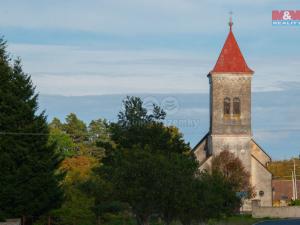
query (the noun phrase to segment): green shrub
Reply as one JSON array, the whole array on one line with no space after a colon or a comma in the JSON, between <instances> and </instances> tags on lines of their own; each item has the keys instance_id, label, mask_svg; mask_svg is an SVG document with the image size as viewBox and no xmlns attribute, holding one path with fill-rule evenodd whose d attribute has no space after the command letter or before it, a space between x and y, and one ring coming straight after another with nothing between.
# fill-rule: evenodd
<instances>
[{"instance_id":1,"label":"green shrub","mask_svg":"<svg viewBox=\"0 0 300 225\"><path fill-rule=\"evenodd\" d=\"M293 206L300 206L300 199L295 199L297 200L291 200L290 204L288 205Z\"/></svg>"}]
</instances>

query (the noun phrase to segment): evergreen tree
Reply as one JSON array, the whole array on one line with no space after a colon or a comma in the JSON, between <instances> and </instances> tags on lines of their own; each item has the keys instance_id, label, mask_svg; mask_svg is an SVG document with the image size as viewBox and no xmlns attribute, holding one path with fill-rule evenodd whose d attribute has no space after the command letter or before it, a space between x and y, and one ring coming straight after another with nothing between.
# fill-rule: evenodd
<instances>
[{"instance_id":1,"label":"evergreen tree","mask_svg":"<svg viewBox=\"0 0 300 225\"><path fill-rule=\"evenodd\" d=\"M82 144L87 141L87 128L85 123L77 117L75 113L70 113L66 118L66 122L64 125L64 129L66 133L70 135L70 136L76 144Z\"/></svg>"},{"instance_id":2,"label":"evergreen tree","mask_svg":"<svg viewBox=\"0 0 300 225\"><path fill-rule=\"evenodd\" d=\"M62 194L59 184L62 175L57 174L56 170L60 161L54 152L54 147L48 145L48 139L49 133L44 112L38 114L38 96L35 92L35 88L32 83L29 75L25 74L22 70L20 59L14 61L13 66L6 50L6 42L0 39L0 169L0 212L7 217L17 217L29 215L36 217L60 205Z\"/></svg>"}]
</instances>

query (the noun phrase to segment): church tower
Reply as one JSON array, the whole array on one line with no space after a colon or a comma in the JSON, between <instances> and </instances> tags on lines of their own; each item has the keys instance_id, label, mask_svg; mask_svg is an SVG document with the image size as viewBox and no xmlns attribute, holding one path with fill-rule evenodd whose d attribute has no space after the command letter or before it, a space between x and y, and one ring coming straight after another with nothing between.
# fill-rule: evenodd
<instances>
[{"instance_id":1,"label":"church tower","mask_svg":"<svg viewBox=\"0 0 300 225\"><path fill-rule=\"evenodd\" d=\"M216 156L220 151L227 150L236 154L242 161L245 167L249 170L251 170L250 158L251 156L249 144L252 136L251 127L251 82L253 71L248 67L236 41L236 40L232 31L232 22L230 22L230 31L214 68L208 75L210 87L210 134L208 137L208 143L209 153Z\"/></svg>"},{"instance_id":2,"label":"church tower","mask_svg":"<svg viewBox=\"0 0 300 225\"><path fill-rule=\"evenodd\" d=\"M232 152L241 160L244 166L251 173L251 182L255 189L256 193L255 199L259 199L262 205L268 206L272 205L272 193L271 186L272 174L266 169L267 164L271 159L255 141L252 136L251 123L251 83L254 72L249 68L241 52L232 30L233 23L230 19L229 26L229 33L216 63L213 69L208 75L210 90L210 126L209 131L205 137L195 146L194 151L197 158L200 162L200 169L210 169L212 158L225 150ZM250 202L245 208L245 210L251 210Z\"/></svg>"}]
</instances>

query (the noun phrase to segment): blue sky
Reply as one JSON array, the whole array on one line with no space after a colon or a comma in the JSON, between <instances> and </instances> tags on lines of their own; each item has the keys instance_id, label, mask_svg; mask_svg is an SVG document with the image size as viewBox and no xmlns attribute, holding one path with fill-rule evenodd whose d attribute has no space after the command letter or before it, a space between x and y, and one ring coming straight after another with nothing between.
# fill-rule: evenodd
<instances>
[{"instance_id":1,"label":"blue sky","mask_svg":"<svg viewBox=\"0 0 300 225\"><path fill-rule=\"evenodd\" d=\"M250 68L255 71L253 82L253 93L271 93L275 91L282 93L290 102L279 102L283 105L294 106L288 113L293 114L288 122L294 126L300 126L300 121L295 119L300 110L298 105L293 105L292 98L300 98L291 91L300 87L300 27L280 27L271 25L271 11L277 9L300 9L300 0L228 0L224 1L218 0L111 0L44 0L31 0L23 1L11 0L1 2L0 15L0 32L7 40L13 57L19 56L23 59L24 70L31 75L39 93L43 95L81 96L111 94L135 94L146 93L150 95L160 93L176 94L208 92L208 83L206 75L213 67L227 35L229 11L233 11L234 33ZM267 137L273 137L265 142L268 147L276 149L274 142L274 133L271 128L260 133ZM261 107L260 113L272 113L263 103L263 99L257 100L253 103ZM285 140L291 142L288 138L300 135L289 126L290 131ZM270 125L285 121L270 115ZM295 153L295 149L300 147L300 140L292 146L294 152L286 155L287 157ZM52 117L61 112L49 110ZM254 128L261 121L254 119Z\"/></svg>"},{"instance_id":2,"label":"blue sky","mask_svg":"<svg viewBox=\"0 0 300 225\"><path fill-rule=\"evenodd\" d=\"M30 73L41 94L82 95L119 93L160 92L173 92L186 93L207 91L206 75L213 67L226 37L228 30L228 11L233 10L234 32L249 65L256 72L253 87L254 91L280 90L282 81L299 82L299 41L300 36L299 27L272 27L271 22L271 10L276 9L300 9L300 1L254 0L203 1L195 0L84 0L60 1L56 0L40 1L21 1L12 0L2 3L0 11L0 24L1 32L9 42L10 51L16 56L22 57L25 70Z\"/></svg>"}]
</instances>

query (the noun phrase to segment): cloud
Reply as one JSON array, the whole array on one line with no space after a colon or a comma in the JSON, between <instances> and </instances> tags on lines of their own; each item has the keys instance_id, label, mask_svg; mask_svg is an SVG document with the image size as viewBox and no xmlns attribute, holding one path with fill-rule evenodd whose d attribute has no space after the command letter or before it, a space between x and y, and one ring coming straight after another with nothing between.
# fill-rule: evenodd
<instances>
[{"instance_id":1,"label":"cloud","mask_svg":"<svg viewBox=\"0 0 300 225\"><path fill-rule=\"evenodd\" d=\"M289 132L285 131L276 132L272 131L262 130L255 130L255 134L254 135L257 140L261 142L266 142L270 143L271 142L275 143L277 142L281 142L289 137Z\"/></svg>"},{"instance_id":2,"label":"cloud","mask_svg":"<svg viewBox=\"0 0 300 225\"><path fill-rule=\"evenodd\" d=\"M207 0L203 1L189 0L114 0L110 1L106 0L101 1L95 0L83 1L85 0L70 0L62 1L58 0L44 1L31 0L23 1L12 0L3 3L0 12L0 26L24 27L29 28L40 28L63 29L87 31L131 35L135 35L139 33L185 33L190 32L205 33L208 31L213 33L221 31L228 18L228 11L233 10L240 23L245 25L245 27L252 29L255 24L265 20L270 20L270 10L274 6L274 1L269 0L261 1L245 0L243 1L231 0L225 2L221 1L211 1ZM297 1L290 1L289 6L295 5ZM263 32L264 23L260 23L259 26Z\"/></svg>"},{"instance_id":3,"label":"cloud","mask_svg":"<svg viewBox=\"0 0 300 225\"><path fill-rule=\"evenodd\" d=\"M228 31L228 11L233 10L236 36L243 52L250 67L256 71L253 78L253 90L257 92L281 91L285 88L281 82L300 82L299 69L299 49L292 44L298 44L299 33L292 29L275 28L271 26L271 11L275 4L281 8L293 8L297 2L293 0L286 4L277 1L265 0L225 1L167 0L121 0L103 1L93 0L39 1L35 0L23 1L12 0L4 3L0 10L0 27L11 35L13 41L9 45L9 50L16 56L22 56L25 71L31 74L38 91L43 94L79 95L144 92L176 93L208 92L208 83L206 75L213 67Z\"/></svg>"},{"instance_id":4,"label":"cloud","mask_svg":"<svg viewBox=\"0 0 300 225\"><path fill-rule=\"evenodd\" d=\"M121 93L152 92L166 93L171 92L191 92L208 90L205 72L209 66L208 60L192 53L186 53L173 51L157 50L104 50L100 49L96 50L89 50L72 46L13 44L8 49L18 55L22 55L24 67L25 71L32 75L32 79L37 86L37 90L44 94L79 95L104 94Z\"/></svg>"},{"instance_id":5,"label":"cloud","mask_svg":"<svg viewBox=\"0 0 300 225\"><path fill-rule=\"evenodd\" d=\"M208 82L206 75L214 65L216 58L211 55L208 51L196 52L184 50L152 49L144 49L140 50L130 49L109 49L95 48L91 49L85 46L42 45L28 44L10 44L9 51L14 53L14 56L22 56L25 71L32 75L32 79L37 86L37 90L43 94L78 95L110 94L119 93L136 93L140 92L151 93L193 93L191 92L201 93L208 92ZM298 64L288 59L284 60L278 60L270 58L253 60L251 64L255 65L257 71L254 75L253 80L253 91L274 91L283 90L285 87L282 82L300 82L300 77L298 73Z\"/></svg>"}]
</instances>

